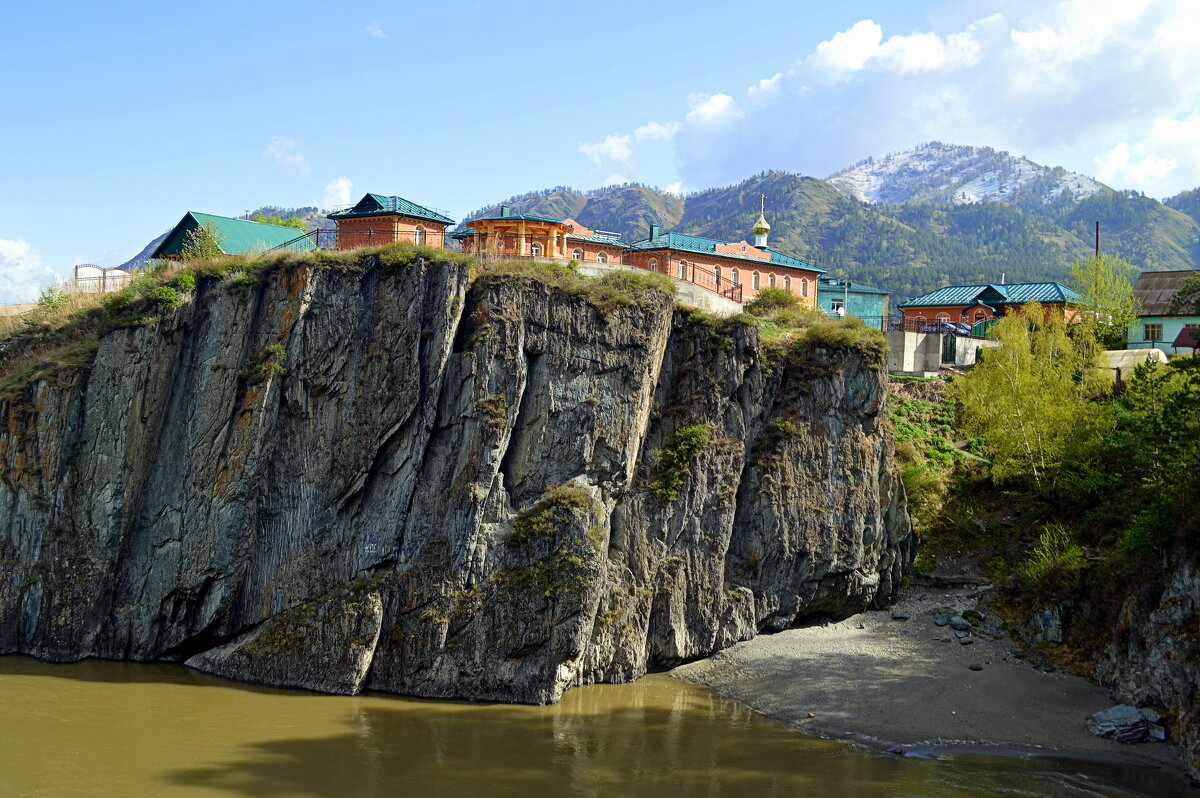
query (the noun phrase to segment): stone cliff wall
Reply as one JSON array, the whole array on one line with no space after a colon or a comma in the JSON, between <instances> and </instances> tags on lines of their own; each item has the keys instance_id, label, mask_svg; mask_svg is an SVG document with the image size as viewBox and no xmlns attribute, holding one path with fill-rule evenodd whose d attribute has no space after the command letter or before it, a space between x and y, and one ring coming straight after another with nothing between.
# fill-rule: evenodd
<instances>
[{"instance_id":1,"label":"stone cliff wall","mask_svg":"<svg viewBox=\"0 0 1200 798\"><path fill-rule=\"evenodd\" d=\"M1114 627L1114 640L1100 660L1097 677L1118 699L1135 705L1165 708L1172 737L1183 747L1185 764L1193 779L1200 781L1200 570L1194 562L1184 560L1175 564L1163 590L1130 595L1124 602Z\"/></svg>"},{"instance_id":2,"label":"stone cliff wall","mask_svg":"<svg viewBox=\"0 0 1200 798\"><path fill-rule=\"evenodd\" d=\"M660 291L646 290L636 304L602 313L585 298L516 277L471 279L459 264L391 265L367 257L359 270L279 269L253 285L204 280L194 297L156 324L107 333L91 370L34 385L0 408L0 653L22 652L59 662L86 657L179 661L236 679L342 693L368 688L417 695L548 703L572 685L633 679L650 668L698 657L806 617L843 615L892 599L915 550L886 420L885 364L876 353L817 346L767 358L754 327L693 319Z\"/></svg>"}]
</instances>

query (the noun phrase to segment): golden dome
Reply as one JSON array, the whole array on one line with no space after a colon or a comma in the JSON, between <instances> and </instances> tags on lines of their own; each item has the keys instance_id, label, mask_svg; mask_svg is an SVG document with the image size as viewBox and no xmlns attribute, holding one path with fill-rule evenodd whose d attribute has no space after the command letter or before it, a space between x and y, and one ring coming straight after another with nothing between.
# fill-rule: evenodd
<instances>
[{"instance_id":1,"label":"golden dome","mask_svg":"<svg viewBox=\"0 0 1200 798\"><path fill-rule=\"evenodd\" d=\"M764 235L770 232L770 226L766 220L764 214L760 213L760 216L753 229L753 232L757 235Z\"/></svg>"}]
</instances>

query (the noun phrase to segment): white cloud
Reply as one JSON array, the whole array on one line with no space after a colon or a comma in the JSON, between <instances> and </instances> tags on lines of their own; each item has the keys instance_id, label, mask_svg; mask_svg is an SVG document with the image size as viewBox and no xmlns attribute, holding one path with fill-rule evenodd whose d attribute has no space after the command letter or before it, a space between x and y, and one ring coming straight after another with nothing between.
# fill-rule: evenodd
<instances>
[{"instance_id":1,"label":"white cloud","mask_svg":"<svg viewBox=\"0 0 1200 798\"><path fill-rule=\"evenodd\" d=\"M664 125L657 122L650 122L635 129L633 136L637 141L658 140L667 141L673 137L680 127L682 123L676 122L672 122L667 125Z\"/></svg>"},{"instance_id":2,"label":"white cloud","mask_svg":"<svg viewBox=\"0 0 1200 798\"><path fill-rule=\"evenodd\" d=\"M322 208L331 209L341 206L345 206L351 204L351 196L352 184L351 180L345 177L337 177L327 184L322 202Z\"/></svg>"},{"instance_id":3,"label":"white cloud","mask_svg":"<svg viewBox=\"0 0 1200 798\"><path fill-rule=\"evenodd\" d=\"M598 166L608 160L624 163L629 163L632 155L632 150L630 146L632 135L626 134L624 135L608 135L602 142L589 143L585 142L578 145L578 151L591 159Z\"/></svg>"},{"instance_id":4,"label":"white cloud","mask_svg":"<svg viewBox=\"0 0 1200 798\"><path fill-rule=\"evenodd\" d=\"M631 182L627 176L619 173L612 173L603 182L603 186L609 186L618 185Z\"/></svg>"},{"instance_id":5,"label":"white cloud","mask_svg":"<svg viewBox=\"0 0 1200 798\"><path fill-rule=\"evenodd\" d=\"M0 239L0 304L18 303L34 301L44 287L55 281L57 275L50 267L44 264L28 242L21 240Z\"/></svg>"},{"instance_id":6,"label":"white cloud","mask_svg":"<svg viewBox=\"0 0 1200 798\"><path fill-rule=\"evenodd\" d=\"M681 196L685 193L685 191L682 181L675 181L665 187L664 191L669 194Z\"/></svg>"},{"instance_id":7,"label":"white cloud","mask_svg":"<svg viewBox=\"0 0 1200 798\"><path fill-rule=\"evenodd\" d=\"M299 142L293 139L279 136L273 136L264 151L264 156L288 168L295 169L300 175L309 175L310 167L307 158L300 148Z\"/></svg>"},{"instance_id":8,"label":"white cloud","mask_svg":"<svg viewBox=\"0 0 1200 798\"><path fill-rule=\"evenodd\" d=\"M373 37L379 39L386 39L387 36L382 27L378 21L372 21L365 29L368 34Z\"/></svg>"},{"instance_id":9,"label":"white cloud","mask_svg":"<svg viewBox=\"0 0 1200 798\"><path fill-rule=\"evenodd\" d=\"M689 95L679 121L648 123L667 129L675 173L654 175L664 183L678 179L690 186L728 184L762 169L778 168L824 176L863 157L894 151L932 139L998 147L1048 163L1058 163L1161 196L1200 184L1196 114L1200 109L1200 4L1193 0L980 0L984 13L936 28L891 35L875 20L864 19L832 35L737 95L719 91ZM636 133L611 135L601 144L625 172L657 138ZM604 160L599 149L581 150L595 161Z\"/></svg>"},{"instance_id":10,"label":"white cloud","mask_svg":"<svg viewBox=\"0 0 1200 798\"><path fill-rule=\"evenodd\" d=\"M686 118L686 122L714 126L731 121L741 116L742 112L732 97L727 94L720 93L716 94L691 94L688 99L690 109Z\"/></svg>"},{"instance_id":11,"label":"white cloud","mask_svg":"<svg viewBox=\"0 0 1200 798\"><path fill-rule=\"evenodd\" d=\"M1158 187L1170 184L1182 187L1194 187L1200 184L1200 165L1194 155L1200 151L1200 110L1185 118L1156 120L1148 134L1130 143L1121 141L1106 153L1095 158L1096 176L1100 181L1124 188ZM1159 193L1175 193L1169 189Z\"/></svg>"}]
</instances>

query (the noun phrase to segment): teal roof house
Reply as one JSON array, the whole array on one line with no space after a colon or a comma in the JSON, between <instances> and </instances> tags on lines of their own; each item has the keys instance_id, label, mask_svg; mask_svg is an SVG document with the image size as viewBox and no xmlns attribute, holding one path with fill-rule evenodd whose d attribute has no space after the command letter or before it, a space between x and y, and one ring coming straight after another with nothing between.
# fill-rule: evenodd
<instances>
[{"instance_id":1,"label":"teal roof house","mask_svg":"<svg viewBox=\"0 0 1200 798\"><path fill-rule=\"evenodd\" d=\"M219 246L225 255L239 255L256 254L280 247L295 251L309 251L315 249L315 245L311 239L303 238L304 232L293 228L197 212L189 211L171 230L151 254L150 258L180 259L191 232L209 223L215 229Z\"/></svg>"},{"instance_id":2,"label":"teal roof house","mask_svg":"<svg viewBox=\"0 0 1200 798\"><path fill-rule=\"evenodd\" d=\"M823 276L819 278L818 307L829 315L848 315L866 319L882 319L888 315L890 294L889 292L862 284L846 278L832 278Z\"/></svg>"}]
</instances>

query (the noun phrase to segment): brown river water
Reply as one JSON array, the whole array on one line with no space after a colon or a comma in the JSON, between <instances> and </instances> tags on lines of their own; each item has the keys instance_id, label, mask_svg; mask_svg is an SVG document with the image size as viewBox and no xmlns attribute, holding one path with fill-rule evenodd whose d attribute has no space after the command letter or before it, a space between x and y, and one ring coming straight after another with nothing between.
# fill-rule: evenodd
<instances>
[{"instance_id":1,"label":"brown river water","mask_svg":"<svg viewBox=\"0 0 1200 798\"><path fill-rule=\"evenodd\" d=\"M54 666L23 657L0 657L0 797L70 798L74 796L329 798L392 796L651 796L655 798L750 796L908 797L1011 796L1197 796L1171 773L1103 764L1010 756L900 757L864 747L805 735L704 689L663 676L650 676L630 685L602 685L569 690L558 706L538 707L411 700L384 695L328 696L239 685L174 666L93 661Z\"/></svg>"}]
</instances>

